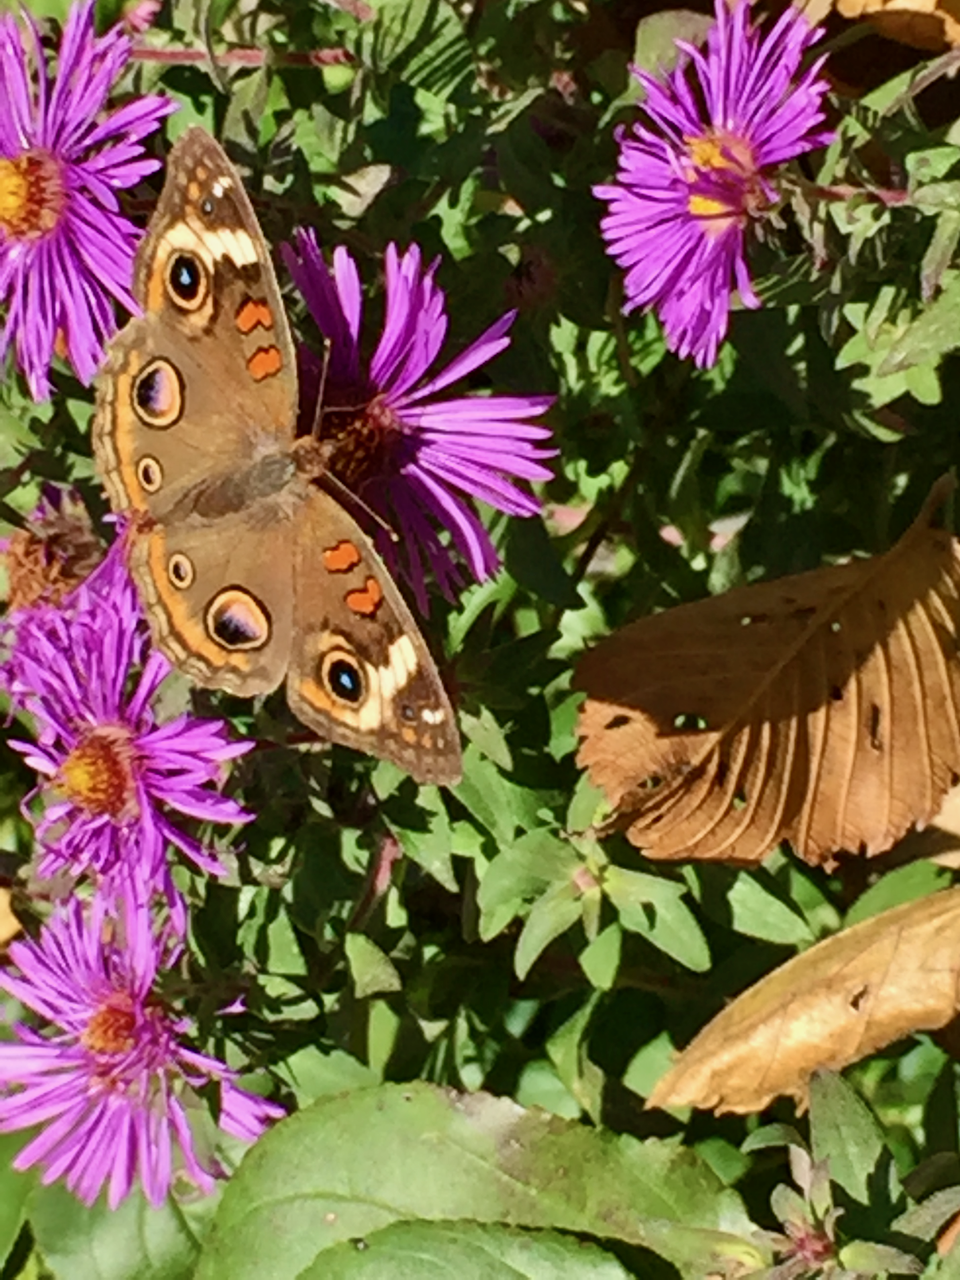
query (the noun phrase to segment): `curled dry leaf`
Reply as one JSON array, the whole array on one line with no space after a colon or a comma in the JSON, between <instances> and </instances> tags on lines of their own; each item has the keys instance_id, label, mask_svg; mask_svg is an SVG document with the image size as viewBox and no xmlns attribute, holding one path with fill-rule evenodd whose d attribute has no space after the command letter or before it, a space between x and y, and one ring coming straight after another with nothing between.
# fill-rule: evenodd
<instances>
[{"instance_id":1,"label":"curled dry leaf","mask_svg":"<svg viewBox=\"0 0 960 1280\"><path fill-rule=\"evenodd\" d=\"M690 1106L742 1113L760 1110L778 1095L791 1095L805 1107L810 1076L818 1068L841 1069L911 1032L940 1028L953 1018L960 1005L960 888L953 888L881 913L823 941L794 958L739 996L696 1036L653 1090L647 1105L662 1107Z\"/></svg>"},{"instance_id":2,"label":"curled dry leaf","mask_svg":"<svg viewBox=\"0 0 960 1280\"><path fill-rule=\"evenodd\" d=\"M932 522L954 483L945 476L933 489L918 520L886 554L747 587L634 622L606 639L581 659L574 684L588 694L580 714L578 759L615 810L609 828L626 827L629 840L655 858L758 861L785 838L807 862L831 864L840 849L874 854L887 849L912 825L933 817L949 787L960 781L960 543Z\"/></svg>"}]
</instances>

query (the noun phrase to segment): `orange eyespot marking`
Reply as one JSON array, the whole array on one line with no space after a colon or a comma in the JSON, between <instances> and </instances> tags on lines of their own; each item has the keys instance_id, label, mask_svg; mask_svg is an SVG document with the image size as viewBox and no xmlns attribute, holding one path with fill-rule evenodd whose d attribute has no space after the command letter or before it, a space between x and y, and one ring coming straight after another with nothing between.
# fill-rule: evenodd
<instances>
[{"instance_id":1,"label":"orange eyespot marking","mask_svg":"<svg viewBox=\"0 0 960 1280\"><path fill-rule=\"evenodd\" d=\"M236 313L236 326L240 333L245 336L250 334L258 326L271 331L274 323L271 309L265 302L247 297L241 304Z\"/></svg>"},{"instance_id":2,"label":"orange eyespot marking","mask_svg":"<svg viewBox=\"0 0 960 1280\"><path fill-rule=\"evenodd\" d=\"M375 614L383 598L383 591L375 578L368 576L364 587L348 592L345 597L346 604L352 611L362 616L371 617Z\"/></svg>"},{"instance_id":3,"label":"orange eyespot marking","mask_svg":"<svg viewBox=\"0 0 960 1280\"><path fill-rule=\"evenodd\" d=\"M348 572L355 568L361 561L361 554L357 547L348 540L342 540L334 546L323 550L322 555L325 568L332 573L339 573Z\"/></svg>"},{"instance_id":4,"label":"orange eyespot marking","mask_svg":"<svg viewBox=\"0 0 960 1280\"><path fill-rule=\"evenodd\" d=\"M275 346L259 347L247 360L247 368L254 380L259 382L277 374L282 366L282 357L279 349Z\"/></svg>"}]
</instances>

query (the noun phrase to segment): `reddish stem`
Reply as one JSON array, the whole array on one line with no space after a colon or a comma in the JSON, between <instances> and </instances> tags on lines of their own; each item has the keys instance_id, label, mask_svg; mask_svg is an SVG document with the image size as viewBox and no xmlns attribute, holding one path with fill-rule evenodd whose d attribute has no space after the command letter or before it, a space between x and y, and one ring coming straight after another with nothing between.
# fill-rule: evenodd
<instances>
[{"instance_id":1,"label":"reddish stem","mask_svg":"<svg viewBox=\"0 0 960 1280\"><path fill-rule=\"evenodd\" d=\"M301 52L294 51L284 52L251 48L237 48L226 50L216 55L215 62L220 66L234 66L257 67L263 66L268 57L276 64L292 66L320 66L349 64L355 61L354 56L347 49L338 47ZM205 49L157 48L139 46L134 48L133 59L146 62L156 62L172 65L192 65L210 61L210 53Z\"/></svg>"}]
</instances>

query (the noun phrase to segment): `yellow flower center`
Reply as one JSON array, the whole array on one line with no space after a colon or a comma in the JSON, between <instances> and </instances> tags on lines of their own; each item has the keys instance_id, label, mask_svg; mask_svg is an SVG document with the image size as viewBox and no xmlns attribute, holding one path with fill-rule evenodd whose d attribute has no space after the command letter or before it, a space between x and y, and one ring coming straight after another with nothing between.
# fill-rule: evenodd
<instances>
[{"instance_id":1,"label":"yellow flower center","mask_svg":"<svg viewBox=\"0 0 960 1280\"><path fill-rule=\"evenodd\" d=\"M117 727L106 726L96 728L86 735L68 755L61 766L57 780L60 790L74 803L92 814L109 816L119 821L136 815L137 806L133 772L134 752L128 730Z\"/></svg>"},{"instance_id":2,"label":"yellow flower center","mask_svg":"<svg viewBox=\"0 0 960 1280\"><path fill-rule=\"evenodd\" d=\"M50 233L58 224L64 208L66 195L62 169L56 158L44 151L30 151L13 158L0 158L0 232L15 240L34 241Z\"/></svg>"},{"instance_id":3,"label":"yellow flower center","mask_svg":"<svg viewBox=\"0 0 960 1280\"><path fill-rule=\"evenodd\" d=\"M92 1016L81 1037L82 1044L96 1054L113 1054L129 1052L135 1045L136 1018L131 998L128 993L117 993L108 997Z\"/></svg>"},{"instance_id":4,"label":"yellow flower center","mask_svg":"<svg viewBox=\"0 0 960 1280\"><path fill-rule=\"evenodd\" d=\"M706 222L708 231L719 235L733 223L742 223L747 217L761 215L770 205L770 196L757 166L750 143L742 137L717 129L698 137L688 136L684 139L687 150L686 179L691 188L687 203L690 214Z\"/></svg>"}]
</instances>

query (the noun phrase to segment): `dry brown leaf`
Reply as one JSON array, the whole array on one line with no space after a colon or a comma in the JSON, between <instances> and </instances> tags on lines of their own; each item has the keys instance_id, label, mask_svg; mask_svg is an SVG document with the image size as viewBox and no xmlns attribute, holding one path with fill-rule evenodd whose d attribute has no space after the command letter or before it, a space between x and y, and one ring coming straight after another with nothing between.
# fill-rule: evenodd
<instances>
[{"instance_id":1,"label":"dry brown leaf","mask_svg":"<svg viewBox=\"0 0 960 1280\"><path fill-rule=\"evenodd\" d=\"M647 1106L670 1107L689 1106L742 1113L761 1110L777 1095L791 1095L805 1107L810 1076L817 1068L841 1069L914 1031L939 1029L952 1019L960 1004L960 886L889 910L824 940L788 962L740 995L696 1036L653 1090Z\"/></svg>"},{"instance_id":2,"label":"dry brown leaf","mask_svg":"<svg viewBox=\"0 0 960 1280\"><path fill-rule=\"evenodd\" d=\"M0 886L0 955L4 952L9 944L22 930L22 925L12 908L12 890L8 887Z\"/></svg>"},{"instance_id":3,"label":"dry brown leaf","mask_svg":"<svg viewBox=\"0 0 960 1280\"><path fill-rule=\"evenodd\" d=\"M808 863L830 862L840 849L875 854L889 848L913 823L925 823L935 814L947 790L960 780L960 542L931 523L954 483L945 476L933 489L919 518L889 553L746 587L636 621L607 638L582 658L573 683L588 695L580 713L578 762L605 793L615 813L609 827L626 827L629 840L655 858L699 858L743 862L760 860L785 838Z\"/></svg>"},{"instance_id":4,"label":"dry brown leaf","mask_svg":"<svg viewBox=\"0 0 960 1280\"><path fill-rule=\"evenodd\" d=\"M798 0L797 6L813 25L821 25L834 9L842 17L849 20L867 19L882 36L914 48L935 52L944 51L947 47L960 45L960 0Z\"/></svg>"}]
</instances>

